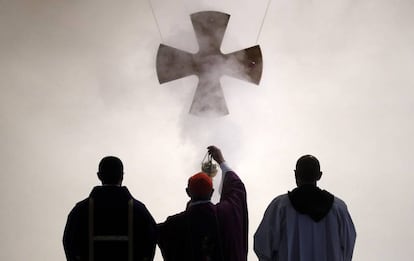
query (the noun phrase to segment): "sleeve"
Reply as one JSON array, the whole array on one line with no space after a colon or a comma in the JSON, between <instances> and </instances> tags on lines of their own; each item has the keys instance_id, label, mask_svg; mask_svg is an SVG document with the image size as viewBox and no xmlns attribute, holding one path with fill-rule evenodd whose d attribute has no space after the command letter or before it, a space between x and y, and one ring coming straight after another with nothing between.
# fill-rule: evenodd
<instances>
[{"instance_id":1,"label":"sleeve","mask_svg":"<svg viewBox=\"0 0 414 261\"><path fill-rule=\"evenodd\" d=\"M220 201L221 203L228 202L237 206L241 206L246 204L246 192L245 187L243 183L236 173L229 168L227 166L224 162L221 166L222 168L222 185Z\"/></svg>"},{"instance_id":2,"label":"sleeve","mask_svg":"<svg viewBox=\"0 0 414 261\"><path fill-rule=\"evenodd\" d=\"M164 260L172 260L169 255L171 254L173 248L175 247L171 246L176 242L169 236L172 234L166 221L165 223L161 223L157 225L157 243L159 248L161 252L161 254Z\"/></svg>"},{"instance_id":3,"label":"sleeve","mask_svg":"<svg viewBox=\"0 0 414 261\"><path fill-rule=\"evenodd\" d=\"M69 213L63 236L63 245L67 261L74 261L79 260L80 256L80 248L78 245L78 239L77 241L78 235L77 236L78 226L78 222L79 224L78 216L76 211L76 207Z\"/></svg>"},{"instance_id":4,"label":"sleeve","mask_svg":"<svg viewBox=\"0 0 414 261\"><path fill-rule=\"evenodd\" d=\"M220 164L220 167L222 172L219 188L219 194L223 193L222 192L223 186L223 182L225 178L227 172L232 171L233 173L233 170L228 166L226 162L224 162Z\"/></svg>"},{"instance_id":5,"label":"sleeve","mask_svg":"<svg viewBox=\"0 0 414 261\"><path fill-rule=\"evenodd\" d=\"M235 261L238 258L247 258L248 246L248 214L246 190L244 184L235 172L229 170L224 173L223 186L220 201L217 205L218 217L221 226L226 227L227 234L222 234L222 239L224 243L223 249L226 249L224 256L227 261L230 255L231 256L235 257Z\"/></svg>"},{"instance_id":6,"label":"sleeve","mask_svg":"<svg viewBox=\"0 0 414 261\"><path fill-rule=\"evenodd\" d=\"M135 255L134 260L141 261L151 261L154 259L156 242L156 224L151 214L144 205L140 205L138 213L139 221L139 226L135 226L135 230L134 234L137 240L135 240L135 250L136 248Z\"/></svg>"},{"instance_id":7,"label":"sleeve","mask_svg":"<svg viewBox=\"0 0 414 261\"><path fill-rule=\"evenodd\" d=\"M280 216L278 204L278 199L275 199L268 207L258 228L254 235L254 250L257 256L260 261L268 261L273 260L279 250L281 229L280 226Z\"/></svg>"},{"instance_id":8,"label":"sleeve","mask_svg":"<svg viewBox=\"0 0 414 261\"><path fill-rule=\"evenodd\" d=\"M345 204L343 204L343 209L341 212L341 222L340 233L341 247L343 251L344 260L346 261L350 261L352 260L353 252L355 244L356 236L356 232L354 224Z\"/></svg>"},{"instance_id":9,"label":"sleeve","mask_svg":"<svg viewBox=\"0 0 414 261\"><path fill-rule=\"evenodd\" d=\"M175 260L180 260L182 248L186 245L185 238L186 225L185 218L185 212L184 212L168 217L165 222L157 225L157 243L162 255L164 261Z\"/></svg>"}]
</instances>

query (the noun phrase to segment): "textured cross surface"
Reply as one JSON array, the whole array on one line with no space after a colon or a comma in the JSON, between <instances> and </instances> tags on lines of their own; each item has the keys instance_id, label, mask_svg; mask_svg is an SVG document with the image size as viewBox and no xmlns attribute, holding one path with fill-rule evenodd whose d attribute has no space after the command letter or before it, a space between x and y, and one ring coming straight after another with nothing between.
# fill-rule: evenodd
<instances>
[{"instance_id":1,"label":"textured cross surface","mask_svg":"<svg viewBox=\"0 0 414 261\"><path fill-rule=\"evenodd\" d=\"M220 49L224 35L230 16L224 13L213 11L203 11L191 15L191 19L199 46L199 51L193 54L160 43L158 51L156 65L158 79L161 84L188 76L193 75L197 75L199 79L198 84L190 110L191 114L202 116L223 116L229 113L220 82L220 78L223 74L256 84L259 84L262 72L262 56L260 48L258 45L228 54L223 54Z\"/></svg>"}]
</instances>

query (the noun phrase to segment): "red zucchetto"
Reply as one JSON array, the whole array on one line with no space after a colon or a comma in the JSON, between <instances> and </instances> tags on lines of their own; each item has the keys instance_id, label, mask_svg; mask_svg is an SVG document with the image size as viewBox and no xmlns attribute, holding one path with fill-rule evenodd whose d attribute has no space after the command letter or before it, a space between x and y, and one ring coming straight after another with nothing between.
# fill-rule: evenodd
<instances>
[{"instance_id":1,"label":"red zucchetto","mask_svg":"<svg viewBox=\"0 0 414 261\"><path fill-rule=\"evenodd\" d=\"M212 179L205 173L201 172L196 174L189 178L188 183L188 188L190 192L193 196L203 197L204 196L208 196L211 192L213 188L213 186Z\"/></svg>"}]
</instances>

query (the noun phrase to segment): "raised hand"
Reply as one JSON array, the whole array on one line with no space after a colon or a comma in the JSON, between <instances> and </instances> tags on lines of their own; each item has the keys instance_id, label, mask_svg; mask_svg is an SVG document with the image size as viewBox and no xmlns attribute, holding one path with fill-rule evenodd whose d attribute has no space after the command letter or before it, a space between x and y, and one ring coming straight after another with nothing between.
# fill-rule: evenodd
<instances>
[{"instance_id":1,"label":"raised hand","mask_svg":"<svg viewBox=\"0 0 414 261\"><path fill-rule=\"evenodd\" d=\"M225 161L223 156L221 150L215 146L212 145L207 148L208 150L209 155L219 164L223 163Z\"/></svg>"}]
</instances>

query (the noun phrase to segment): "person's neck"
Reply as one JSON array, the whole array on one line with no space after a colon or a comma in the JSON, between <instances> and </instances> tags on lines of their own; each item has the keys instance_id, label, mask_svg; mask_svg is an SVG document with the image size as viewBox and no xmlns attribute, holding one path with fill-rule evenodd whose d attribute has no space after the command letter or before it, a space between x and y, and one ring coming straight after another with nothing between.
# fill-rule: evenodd
<instances>
[{"instance_id":1,"label":"person's neck","mask_svg":"<svg viewBox=\"0 0 414 261\"><path fill-rule=\"evenodd\" d=\"M202 200L197 200L193 201L193 199L189 204L189 206L192 206L202 204L210 203L212 201L209 199L204 199Z\"/></svg>"},{"instance_id":2,"label":"person's neck","mask_svg":"<svg viewBox=\"0 0 414 261\"><path fill-rule=\"evenodd\" d=\"M304 182L298 181L297 183L297 187L306 186L317 186L317 183L315 182Z\"/></svg>"}]
</instances>

